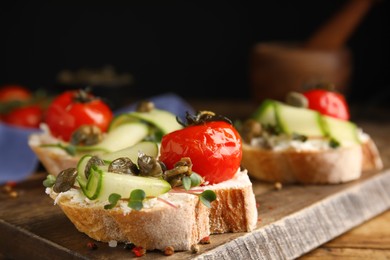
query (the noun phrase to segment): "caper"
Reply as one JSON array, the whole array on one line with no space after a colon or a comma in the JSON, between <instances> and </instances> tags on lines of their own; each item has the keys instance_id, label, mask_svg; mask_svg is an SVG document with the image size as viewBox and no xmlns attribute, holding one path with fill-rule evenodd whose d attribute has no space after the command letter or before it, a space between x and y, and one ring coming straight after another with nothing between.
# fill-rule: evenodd
<instances>
[{"instance_id":1,"label":"caper","mask_svg":"<svg viewBox=\"0 0 390 260\"><path fill-rule=\"evenodd\" d=\"M140 175L145 176L150 176L157 177L161 176L163 172L161 164L153 157L140 153L138 157L138 164L140 171Z\"/></svg>"},{"instance_id":2,"label":"caper","mask_svg":"<svg viewBox=\"0 0 390 260\"><path fill-rule=\"evenodd\" d=\"M296 133L292 133L292 139L295 140L303 142L307 141L308 137L307 136Z\"/></svg>"},{"instance_id":3,"label":"caper","mask_svg":"<svg viewBox=\"0 0 390 260\"><path fill-rule=\"evenodd\" d=\"M121 157L116 159L111 162L108 168L108 171L111 172L122 174L125 174L138 175L139 171L139 170L136 164L133 163L130 158L125 157Z\"/></svg>"},{"instance_id":4,"label":"caper","mask_svg":"<svg viewBox=\"0 0 390 260\"><path fill-rule=\"evenodd\" d=\"M70 143L74 145L79 145L88 146L93 145L99 143L102 139L102 132L100 128L94 125L81 125L77 130L73 132L71 136Z\"/></svg>"},{"instance_id":5,"label":"caper","mask_svg":"<svg viewBox=\"0 0 390 260\"><path fill-rule=\"evenodd\" d=\"M96 156L92 156L94 157L91 157L87 163L86 168L85 166L85 171L84 173L86 178L88 179L91 169L93 165L102 166L106 165L105 164L103 160Z\"/></svg>"},{"instance_id":6,"label":"caper","mask_svg":"<svg viewBox=\"0 0 390 260\"><path fill-rule=\"evenodd\" d=\"M180 161L176 162L173 169L171 169L164 171L164 179L170 183L172 187L179 186L182 184L182 178L185 176L190 176L192 173L192 162L190 158L188 157L182 157Z\"/></svg>"},{"instance_id":7,"label":"caper","mask_svg":"<svg viewBox=\"0 0 390 260\"><path fill-rule=\"evenodd\" d=\"M187 110L186 115L186 122L182 122L177 116L177 122L182 125L185 126L195 125L199 125L203 124L207 122L220 121L224 121L232 125L232 121L228 118L222 115L218 115L211 111L198 111L196 115L191 115Z\"/></svg>"},{"instance_id":8,"label":"caper","mask_svg":"<svg viewBox=\"0 0 390 260\"><path fill-rule=\"evenodd\" d=\"M304 108L307 108L308 106L308 101L306 97L302 94L297 92L289 92L286 97L286 103L292 106Z\"/></svg>"},{"instance_id":9,"label":"caper","mask_svg":"<svg viewBox=\"0 0 390 260\"><path fill-rule=\"evenodd\" d=\"M139 112L149 112L155 108L154 103L150 101L144 101L140 102L137 106L136 111Z\"/></svg>"},{"instance_id":10,"label":"caper","mask_svg":"<svg viewBox=\"0 0 390 260\"><path fill-rule=\"evenodd\" d=\"M187 166L182 165L180 166L175 167L172 169L166 170L164 173L164 179L168 180L178 175L188 175L189 171L189 167Z\"/></svg>"},{"instance_id":11,"label":"caper","mask_svg":"<svg viewBox=\"0 0 390 260\"><path fill-rule=\"evenodd\" d=\"M179 161L175 163L174 167L186 166L190 167L187 169L192 170L192 162L190 158L191 157L182 157Z\"/></svg>"},{"instance_id":12,"label":"caper","mask_svg":"<svg viewBox=\"0 0 390 260\"><path fill-rule=\"evenodd\" d=\"M167 180L171 186L172 187L177 187L182 185L183 183L182 181L183 175L179 175L175 176Z\"/></svg>"},{"instance_id":13,"label":"caper","mask_svg":"<svg viewBox=\"0 0 390 260\"><path fill-rule=\"evenodd\" d=\"M241 130L240 130L242 138L243 138L246 143L250 143L253 138L260 137L262 133L262 127L261 123L253 119L247 119L242 126Z\"/></svg>"},{"instance_id":14,"label":"caper","mask_svg":"<svg viewBox=\"0 0 390 260\"><path fill-rule=\"evenodd\" d=\"M71 187L72 188L75 182L77 176L77 172L76 168L68 168L68 169L61 171L57 177L54 185L53 186L53 191L57 193L68 191Z\"/></svg>"}]
</instances>

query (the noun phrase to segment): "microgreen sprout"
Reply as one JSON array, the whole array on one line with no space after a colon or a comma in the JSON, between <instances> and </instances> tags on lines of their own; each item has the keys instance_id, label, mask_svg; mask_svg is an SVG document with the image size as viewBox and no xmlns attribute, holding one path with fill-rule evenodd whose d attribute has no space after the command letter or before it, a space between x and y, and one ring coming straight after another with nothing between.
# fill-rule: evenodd
<instances>
[{"instance_id":1,"label":"microgreen sprout","mask_svg":"<svg viewBox=\"0 0 390 260\"><path fill-rule=\"evenodd\" d=\"M56 180L56 177L52 175L47 175L45 180L43 181L43 185L46 187L51 187L55 184Z\"/></svg>"},{"instance_id":2,"label":"microgreen sprout","mask_svg":"<svg viewBox=\"0 0 390 260\"><path fill-rule=\"evenodd\" d=\"M54 147L62 149L68 154L72 156L74 156L76 153L76 147L73 145L65 145L61 143L58 143L54 144L44 144L40 146L43 147Z\"/></svg>"},{"instance_id":3,"label":"microgreen sprout","mask_svg":"<svg viewBox=\"0 0 390 260\"><path fill-rule=\"evenodd\" d=\"M216 200L216 195L214 191L210 190L204 190L199 196L200 201L206 206L206 207L211 208L211 202L215 200Z\"/></svg>"},{"instance_id":4,"label":"microgreen sprout","mask_svg":"<svg viewBox=\"0 0 390 260\"><path fill-rule=\"evenodd\" d=\"M116 193L112 193L111 195L110 193L108 200L109 200L109 204L106 204L104 207L104 209L110 209L114 208L117 204L117 202L121 199L121 195L120 195Z\"/></svg>"},{"instance_id":5,"label":"microgreen sprout","mask_svg":"<svg viewBox=\"0 0 390 260\"><path fill-rule=\"evenodd\" d=\"M128 206L133 209L138 211L142 209L143 207L143 201L146 197L146 195L144 191L140 189L136 189L131 192L130 197L128 202Z\"/></svg>"},{"instance_id":6,"label":"microgreen sprout","mask_svg":"<svg viewBox=\"0 0 390 260\"><path fill-rule=\"evenodd\" d=\"M337 148L341 145L339 141L333 138L331 138L329 142L329 146L332 148Z\"/></svg>"},{"instance_id":7,"label":"microgreen sprout","mask_svg":"<svg viewBox=\"0 0 390 260\"><path fill-rule=\"evenodd\" d=\"M186 176L185 175L182 179L183 186L185 190L189 190L191 188L191 184L192 182L190 177Z\"/></svg>"}]
</instances>

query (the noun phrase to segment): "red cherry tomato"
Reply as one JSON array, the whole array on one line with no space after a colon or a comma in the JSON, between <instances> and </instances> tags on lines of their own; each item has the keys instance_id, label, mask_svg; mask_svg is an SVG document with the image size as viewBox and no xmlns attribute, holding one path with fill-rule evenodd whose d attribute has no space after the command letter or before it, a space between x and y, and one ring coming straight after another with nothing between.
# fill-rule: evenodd
<instances>
[{"instance_id":1,"label":"red cherry tomato","mask_svg":"<svg viewBox=\"0 0 390 260\"><path fill-rule=\"evenodd\" d=\"M36 105L30 105L32 106L21 107L13 109L12 111L4 116L3 117L3 121L11 125L23 127L34 128L39 128L39 124L42 122L43 116L43 110L40 106Z\"/></svg>"},{"instance_id":2,"label":"red cherry tomato","mask_svg":"<svg viewBox=\"0 0 390 260\"><path fill-rule=\"evenodd\" d=\"M86 124L98 126L104 133L106 131L113 116L112 111L108 105L100 99L99 99L88 93L75 90L77 91L67 91L56 97L48 107L45 118L45 122L48 126L52 135L65 141L69 141L73 132L81 126Z\"/></svg>"},{"instance_id":3,"label":"red cherry tomato","mask_svg":"<svg viewBox=\"0 0 390 260\"><path fill-rule=\"evenodd\" d=\"M193 165L192 170L202 176L211 184L218 183L232 178L240 166L242 155L242 141L240 135L232 125L223 121L214 121L203 124L191 126L169 133L162 138L159 161L160 159L169 169L173 168L175 163L179 161L182 157L190 157Z\"/></svg>"},{"instance_id":4,"label":"red cherry tomato","mask_svg":"<svg viewBox=\"0 0 390 260\"><path fill-rule=\"evenodd\" d=\"M338 93L326 90L320 89L313 89L315 90L310 90L302 94L308 99L308 107L321 113L322 114L341 119L345 120L349 120L350 116L349 109L346 101L343 95Z\"/></svg>"},{"instance_id":5,"label":"red cherry tomato","mask_svg":"<svg viewBox=\"0 0 390 260\"><path fill-rule=\"evenodd\" d=\"M7 85L1 88L0 89L0 102L6 102L18 100L20 101L24 101L29 100L32 96L32 95L31 91L24 87L19 85Z\"/></svg>"}]
</instances>

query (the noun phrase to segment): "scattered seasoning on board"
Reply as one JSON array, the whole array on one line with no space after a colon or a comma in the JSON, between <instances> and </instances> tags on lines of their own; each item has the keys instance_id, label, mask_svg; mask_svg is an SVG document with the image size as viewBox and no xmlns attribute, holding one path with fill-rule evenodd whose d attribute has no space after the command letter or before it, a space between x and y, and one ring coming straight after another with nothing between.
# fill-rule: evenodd
<instances>
[{"instance_id":1,"label":"scattered seasoning on board","mask_svg":"<svg viewBox=\"0 0 390 260\"><path fill-rule=\"evenodd\" d=\"M146 254L146 250L142 247L141 246L137 246L133 248L132 251L135 255L136 257L140 257L145 255Z\"/></svg>"},{"instance_id":2,"label":"scattered seasoning on board","mask_svg":"<svg viewBox=\"0 0 390 260\"><path fill-rule=\"evenodd\" d=\"M194 244L191 246L191 252L194 254L198 253L200 249L199 246L200 245Z\"/></svg>"},{"instance_id":3,"label":"scattered seasoning on board","mask_svg":"<svg viewBox=\"0 0 390 260\"><path fill-rule=\"evenodd\" d=\"M92 242L88 242L87 245L87 247L91 250L96 250L98 247L96 243Z\"/></svg>"},{"instance_id":4,"label":"scattered seasoning on board","mask_svg":"<svg viewBox=\"0 0 390 260\"><path fill-rule=\"evenodd\" d=\"M9 186L11 188L15 188L17 184L17 182L13 181L8 181L6 184L6 186Z\"/></svg>"},{"instance_id":5,"label":"scattered seasoning on board","mask_svg":"<svg viewBox=\"0 0 390 260\"><path fill-rule=\"evenodd\" d=\"M282 183L278 182L277 181L274 185L275 189L277 190L281 190L283 188Z\"/></svg>"},{"instance_id":6,"label":"scattered seasoning on board","mask_svg":"<svg viewBox=\"0 0 390 260\"><path fill-rule=\"evenodd\" d=\"M211 242L210 240L210 236L207 236L205 237L200 240L200 244L210 244Z\"/></svg>"},{"instance_id":7,"label":"scattered seasoning on board","mask_svg":"<svg viewBox=\"0 0 390 260\"><path fill-rule=\"evenodd\" d=\"M174 252L175 252L173 247L171 246L167 246L164 251L164 255L169 256L174 254Z\"/></svg>"},{"instance_id":8,"label":"scattered seasoning on board","mask_svg":"<svg viewBox=\"0 0 390 260\"><path fill-rule=\"evenodd\" d=\"M15 188L17 183L12 181L10 181L6 183L2 188L2 192L9 196L11 198L17 198L19 195L19 193L13 189Z\"/></svg>"},{"instance_id":9,"label":"scattered seasoning on board","mask_svg":"<svg viewBox=\"0 0 390 260\"><path fill-rule=\"evenodd\" d=\"M124 249L129 250L131 250L136 247L134 243L126 243L125 242Z\"/></svg>"},{"instance_id":10,"label":"scattered seasoning on board","mask_svg":"<svg viewBox=\"0 0 390 260\"><path fill-rule=\"evenodd\" d=\"M117 247L117 241L115 240L110 240L108 244L109 244L109 247Z\"/></svg>"}]
</instances>

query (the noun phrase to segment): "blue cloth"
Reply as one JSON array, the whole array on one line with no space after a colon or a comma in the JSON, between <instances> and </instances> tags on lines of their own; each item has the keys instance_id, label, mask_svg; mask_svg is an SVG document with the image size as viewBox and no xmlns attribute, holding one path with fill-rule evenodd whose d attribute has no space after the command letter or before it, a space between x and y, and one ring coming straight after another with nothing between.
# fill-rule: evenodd
<instances>
[{"instance_id":1,"label":"blue cloth","mask_svg":"<svg viewBox=\"0 0 390 260\"><path fill-rule=\"evenodd\" d=\"M33 173L37 168L39 164L39 160L28 145L28 137L33 133L40 131L40 130L15 127L4 124L0 122L0 185L8 181L19 181L23 180ZM154 96L147 99L154 102L156 108L158 108L169 111L178 116L183 122L185 117L186 112L194 113L193 108L179 96L173 93L168 93L162 95ZM120 109L114 112L115 115L135 110L135 109L139 101L133 104Z\"/></svg>"},{"instance_id":2,"label":"blue cloth","mask_svg":"<svg viewBox=\"0 0 390 260\"><path fill-rule=\"evenodd\" d=\"M30 134L40 131L40 130L15 127L4 124L0 122L0 184L9 181L19 181L25 178L35 171L39 162L35 154L28 145L28 138Z\"/></svg>"},{"instance_id":3,"label":"blue cloth","mask_svg":"<svg viewBox=\"0 0 390 260\"><path fill-rule=\"evenodd\" d=\"M153 102L156 108L157 108L169 111L174 114L178 116L183 122L187 111L188 112L194 115L194 109L183 99L179 96L173 93L167 93L162 95L154 96L143 100L148 100ZM128 106L115 111L115 115L117 115L131 111L134 111L137 105L141 100L135 103Z\"/></svg>"}]
</instances>

